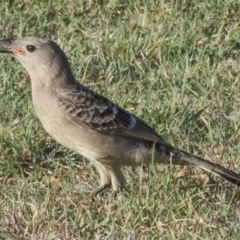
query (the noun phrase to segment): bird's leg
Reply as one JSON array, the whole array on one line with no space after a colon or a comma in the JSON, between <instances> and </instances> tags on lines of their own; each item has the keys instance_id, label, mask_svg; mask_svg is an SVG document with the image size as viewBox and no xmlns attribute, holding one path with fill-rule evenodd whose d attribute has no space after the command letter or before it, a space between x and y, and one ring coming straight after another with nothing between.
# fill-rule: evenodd
<instances>
[{"instance_id":1,"label":"bird's leg","mask_svg":"<svg viewBox=\"0 0 240 240\"><path fill-rule=\"evenodd\" d=\"M100 173L101 185L81 201L82 203L86 203L91 199L96 196L96 195L112 185L113 191L116 192L117 192L123 188L124 188L125 182L124 176L123 175L119 166L109 167L110 166L106 167L104 166L99 163L95 164L94 164Z\"/></svg>"},{"instance_id":2,"label":"bird's leg","mask_svg":"<svg viewBox=\"0 0 240 240\"><path fill-rule=\"evenodd\" d=\"M88 195L80 202L85 203L86 203L91 199L97 195L97 194L110 187L111 185L111 176L110 176L108 171L105 166L104 166L99 162L96 161L92 162L97 169L100 175L100 182L101 182L100 186Z\"/></svg>"},{"instance_id":3,"label":"bird's leg","mask_svg":"<svg viewBox=\"0 0 240 240\"><path fill-rule=\"evenodd\" d=\"M113 191L117 192L122 189L124 188L126 182L121 170L120 166L113 166L115 167L108 168L108 172L111 178L111 180Z\"/></svg>"},{"instance_id":4,"label":"bird's leg","mask_svg":"<svg viewBox=\"0 0 240 240\"><path fill-rule=\"evenodd\" d=\"M82 198L81 203L85 204L89 202L91 199L104 190L110 187L111 186L110 182L109 184L101 185L96 189L88 195L83 199Z\"/></svg>"}]
</instances>

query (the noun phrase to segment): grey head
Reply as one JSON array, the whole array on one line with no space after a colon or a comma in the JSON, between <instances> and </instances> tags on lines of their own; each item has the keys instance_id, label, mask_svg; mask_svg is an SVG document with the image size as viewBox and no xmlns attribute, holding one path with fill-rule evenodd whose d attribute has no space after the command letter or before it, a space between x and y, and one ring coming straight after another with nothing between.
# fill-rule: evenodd
<instances>
[{"instance_id":1,"label":"grey head","mask_svg":"<svg viewBox=\"0 0 240 240\"><path fill-rule=\"evenodd\" d=\"M52 80L57 79L56 76L63 75L68 75L65 79L71 79L73 78L66 55L57 44L53 41L49 39L45 38L31 37L26 38L18 39L15 40L11 39L0 40L0 53L6 53L11 55L15 57L21 63L31 76L32 82L37 76L41 77L45 76L49 76Z\"/></svg>"}]
</instances>

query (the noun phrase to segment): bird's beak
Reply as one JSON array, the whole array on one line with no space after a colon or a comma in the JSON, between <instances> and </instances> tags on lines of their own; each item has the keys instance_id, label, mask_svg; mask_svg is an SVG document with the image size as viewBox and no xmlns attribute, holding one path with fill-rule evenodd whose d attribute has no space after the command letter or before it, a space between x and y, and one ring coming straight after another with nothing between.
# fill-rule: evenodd
<instances>
[{"instance_id":1,"label":"bird's beak","mask_svg":"<svg viewBox=\"0 0 240 240\"><path fill-rule=\"evenodd\" d=\"M3 39L5 40L0 40L0 53L4 53L13 54L12 47L12 40L8 39ZM1 47L3 46L4 48Z\"/></svg>"}]
</instances>

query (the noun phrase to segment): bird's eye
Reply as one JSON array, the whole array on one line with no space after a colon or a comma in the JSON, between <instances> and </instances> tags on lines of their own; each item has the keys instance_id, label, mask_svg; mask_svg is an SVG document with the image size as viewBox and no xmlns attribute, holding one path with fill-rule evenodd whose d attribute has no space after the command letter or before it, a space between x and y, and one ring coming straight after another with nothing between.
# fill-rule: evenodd
<instances>
[{"instance_id":1,"label":"bird's eye","mask_svg":"<svg viewBox=\"0 0 240 240\"><path fill-rule=\"evenodd\" d=\"M27 47L26 47L29 52L34 52L36 48L34 45L27 45Z\"/></svg>"}]
</instances>

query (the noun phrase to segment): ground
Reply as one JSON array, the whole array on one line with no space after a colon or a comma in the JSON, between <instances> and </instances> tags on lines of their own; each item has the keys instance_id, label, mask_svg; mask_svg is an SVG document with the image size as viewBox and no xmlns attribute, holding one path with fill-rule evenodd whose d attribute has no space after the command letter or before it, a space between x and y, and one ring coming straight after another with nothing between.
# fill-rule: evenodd
<instances>
[{"instance_id":1,"label":"ground","mask_svg":"<svg viewBox=\"0 0 240 240\"><path fill-rule=\"evenodd\" d=\"M240 174L239 128L240 104L239 94L240 84L240 34L239 1L202 1L198 0L190 1L128 1L73 1L53 0L48 3L24 0L3 1L0 10L0 20L1 38L19 38L29 36L49 37L58 42L67 54L74 74L79 81L141 118L160 133L172 145L218 163ZM233 239L239 240L240 231L240 202L238 188L195 167L153 166L145 166L138 168L124 168L128 190L115 196L109 191L105 191L84 206L80 201L99 184L99 176L94 167L85 159L59 145L46 134L38 120L31 102L31 89L29 76L20 63L6 55L0 55L0 233L0 239L42 239L46 240L69 239Z\"/></svg>"}]
</instances>

